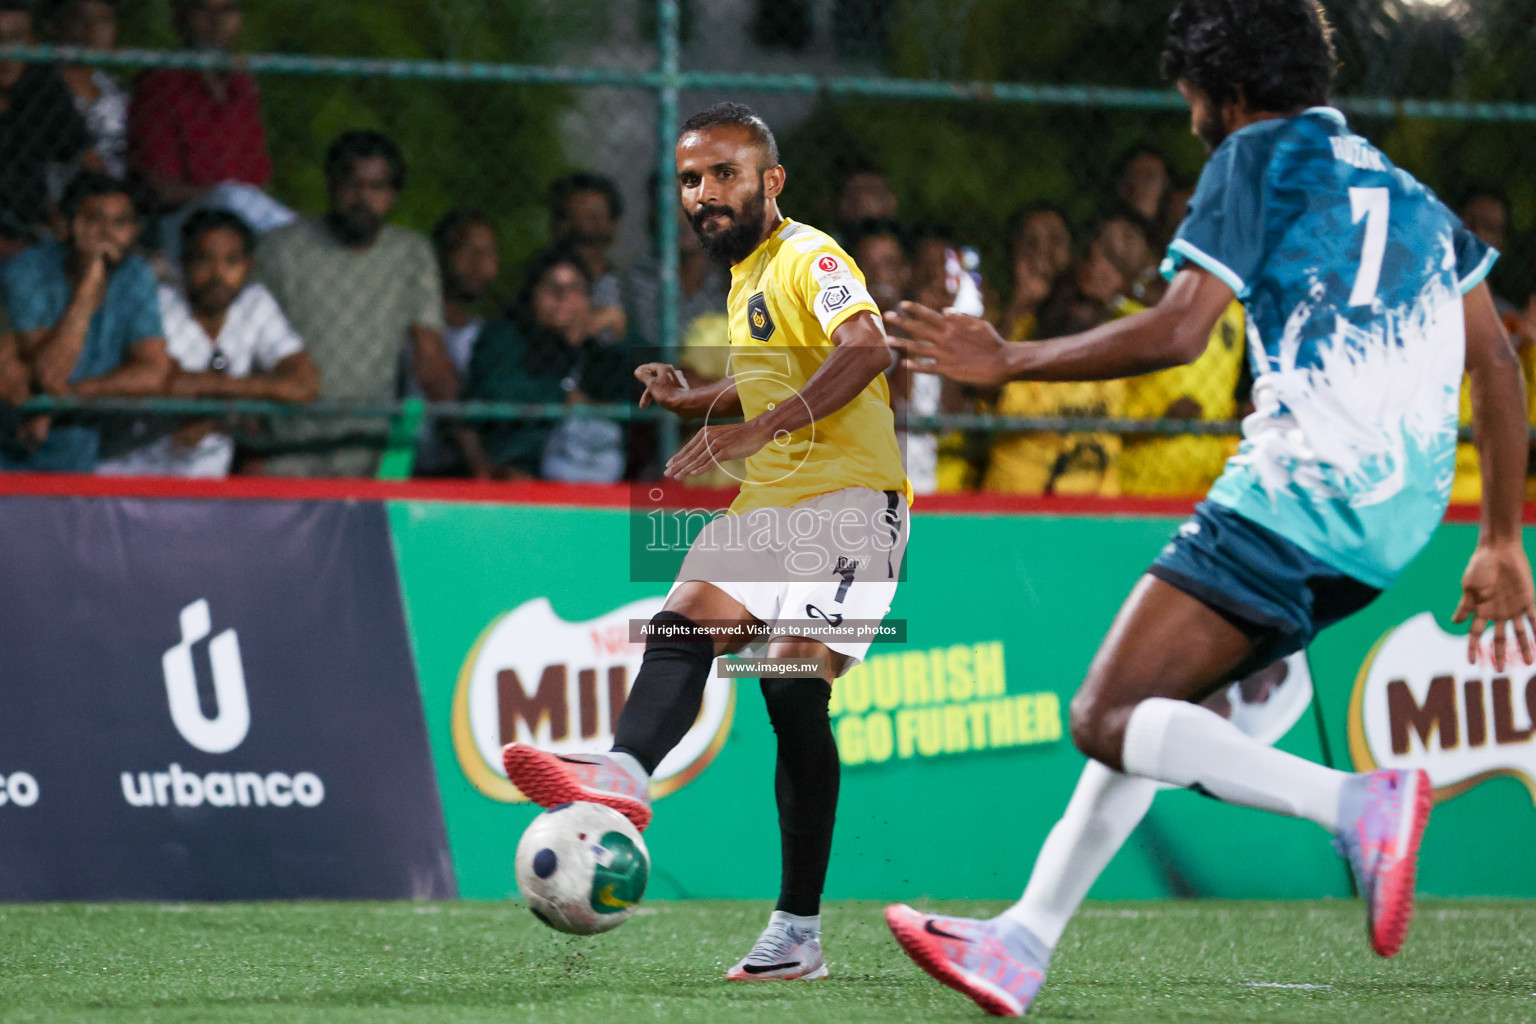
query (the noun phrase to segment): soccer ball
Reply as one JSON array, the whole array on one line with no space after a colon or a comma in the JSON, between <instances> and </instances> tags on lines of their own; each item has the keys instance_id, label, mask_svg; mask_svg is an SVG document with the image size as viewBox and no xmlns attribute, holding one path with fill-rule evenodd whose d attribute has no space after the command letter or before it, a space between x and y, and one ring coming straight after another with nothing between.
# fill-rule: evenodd
<instances>
[{"instance_id":1,"label":"soccer ball","mask_svg":"<svg viewBox=\"0 0 1536 1024\"><path fill-rule=\"evenodd\" d=\"M556 806L537 816L522 835L515 856L517 884L532 913L546 925L566 933L588 935L609 931L625 921L642 898L649 876L649 855L642 837L629 820L611 808L591 802L573 802Z\"/></svg>"}]
</instances>

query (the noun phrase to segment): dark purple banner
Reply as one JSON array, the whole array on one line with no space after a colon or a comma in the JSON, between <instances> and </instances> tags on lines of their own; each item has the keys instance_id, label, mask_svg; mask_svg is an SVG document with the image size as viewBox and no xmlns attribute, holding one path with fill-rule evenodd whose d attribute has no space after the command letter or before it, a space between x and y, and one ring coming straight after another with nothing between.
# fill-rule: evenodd
<instances>
[{"instance_id":1,"label":"dark purple banner","mask_svg":"<svg viewBox=\"0 0 1536 1024\"><path fill-rule=\"evenodd\" d=\"M456 890L384 508L375 503L0 497L0 900L352 898L451 898Z\"/></svg>"}]
</instances>

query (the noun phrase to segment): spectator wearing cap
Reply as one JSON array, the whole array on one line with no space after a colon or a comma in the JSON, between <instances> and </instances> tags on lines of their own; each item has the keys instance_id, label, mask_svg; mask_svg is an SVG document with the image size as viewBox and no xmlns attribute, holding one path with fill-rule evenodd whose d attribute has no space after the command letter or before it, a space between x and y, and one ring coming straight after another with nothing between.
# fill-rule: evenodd
<instances>
[{"instance_id":1,"label":"spectator wearing cap","mask_svg":"<svg viewBox=\"0 0 1536 1024\"><path fill-rule=\"evenodd\" d=\"M550 205L555 243L570 247L581 257L591 286L589 296L595 337L605 344L618 343L627 331L627 318L623 306L622 283L610 257L624 209L622 195L612 180L597 174L578 172L561 179L552 187Z\"/></svg>"},{"instance_id":2,"label":"spectator wearing cap","mask_svg":"<svg viewBox=\"0 0 1536 1024\"><path fill-rule=\"evenodd\" d=\"M366 403L388 403L396 399L402 360L429 400L451 400L457 396L458 376L444 343L444 318L441 279L431 243L423 235L387 222L407 181L405 160L393 140L374 131L347 131L331 145L324 159L330 210L323 218L305 218L263 236L257 250L257 278L270 290L305 343L320 372L326 399ZM280 439L308 446L329 446L330 451L285 455L269 460L266 471L281 475L326 476L371 476L380 458L377 447L344 439L361 431L383 431L379 421L274 423Z\"/></svg>"},{"instance_id":3,"label":"spectator wearing cap","mask_svg":"<svg viewBox=\"0 0 1536 1024\"><path fill-rule=\"evenodd\" d=\"M148 263L132 251L140 227L131 197L121 181L88 170L73 178L60 203L67 231L63 243L45 239L11 260L0 279L0 288L17 333L20 356L27 363L35 390L47 395L79 398L163 395L171 372L153 273ZM29 420L22 430L23 453L13 449L0 455L0 468L19 470L92 472L97 464L100 436L96 428L67 415Z\"/></svg>"},{"instance_id":4,"label":"spectator wearing cap","mask_svg":"<svg viewBox=\"0 0 1536 1024\"><path fill-rule=\"evenodd\" d=\"M103 168L100 157L92 151L93 140L57 67L6 60L0 62L0 257L14 256L39 238L48 216L48 168L55 164L73 165L78 160L95 171ZM0 0L0 45L30 45L35 42L30 0Z\"/></svg>"},{"instance_id":5,"label":"spectator wearing cap","mask_svg":"<svg viewBox=\"0 0 1536 1024\"><path fill-rule=\"evenodd\" d=\"M169 354L175 365L167 393L177 398L238 399L299 403L313 401L319 393L320 377L302 342L267 289L251 280L256 242L254 230L236 215L224 210L200 210L182 222L180 247L183 287L161 284L158 295ZM231 472L235 443L212 419L199 419L120 456L100 463L99 474L150 475L221 478Z\"/></svg>"},{"instance_id":6,"label":"spectator wearing cap","mask_svg":"<svg viewBox=\"0 0 1536 1024\"><path fill-rule=\"evenodd\" d=\"M129 95L116 78L101 68L85 64L66 64L59 67L60 74L93 141L92 150L104 171L117 178L127 174L127 130ZM48 0L45 27L50 40L61 45L108 51L115 48L117 33L117 0ZM56 199L81 163L56 163L50 168L49 194Z\"/></svg>"},{"instance_id":7,"label":"spectator wearing cap","mask_svg":"<svg viewBox=\"0 0 1536 1024\"><path fill-rule=\"evenodd\" d=\"M272 166L261 117L261 99L256 80L246 72L185 68L165 68L143 71L134 83L129 113L128 154L130 167L146 181L163 209L177 209L221 183L236 182L264 188L272 177ZM245 23L241 0L174 0L174 21L185 48L208 53L232 54Z\"/></svg>"}]
</instances>

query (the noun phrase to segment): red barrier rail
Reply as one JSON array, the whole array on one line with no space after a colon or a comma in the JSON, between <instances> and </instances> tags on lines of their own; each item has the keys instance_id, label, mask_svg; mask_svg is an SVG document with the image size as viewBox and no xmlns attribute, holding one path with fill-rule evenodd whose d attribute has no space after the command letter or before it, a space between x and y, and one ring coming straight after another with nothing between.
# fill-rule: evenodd
<instances>
[{"instance_id":1,"label":"red barrier rail","mask_svg":"<svg viewBox=\"0 0 1536 1024\"><path fill-rule=\"evenodd\" d=\"M539 481L510 483L456 480L381 481L369 479L314 479L250 476L213 480L147 477L116 477L70 474L0 474L0 495L276 500L429 501L556 505L587 507L629 507L634 500L652 494L658 484L568 484ZM1032 497L975 492L918 497L914 509L917 514L1030 515L1185 516L1192 510L1197 498L1107 498L1062 496ZM686 504L692 507L724 508L734 496L734 491L688 489L664 484L665 504ZM1446 516L1447 522L1476 523L1480 514L1476 505L1451 505ZM1536 525L1536 503L1526 503L1523 522Z\"/></svg>"}]
</instances>

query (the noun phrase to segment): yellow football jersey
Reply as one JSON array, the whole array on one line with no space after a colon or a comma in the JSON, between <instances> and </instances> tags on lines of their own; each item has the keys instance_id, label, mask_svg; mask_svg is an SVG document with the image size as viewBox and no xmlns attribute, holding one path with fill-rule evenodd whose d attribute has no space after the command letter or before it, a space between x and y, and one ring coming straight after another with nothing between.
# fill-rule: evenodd
<instances>
[{"instance_id":1,"label":"yellow football jersey","mask_svg":"<svg viewBox=\"0 0 1536 1024\"><path fill-rule=\"evenodd\" d=\"M851 316L864 311L880 316L856 264L828 234L789 219L733 270L728 300L730 365L745 417L751 419L785 401L793 402L832 351L831 334ZM852 487L904 492L912 500L897 442L887 378L882 373L846 406L782 439L775 439L746 460L745 480L730 512L794 505L818 495Z\"/></svg>"}]
</instances>

